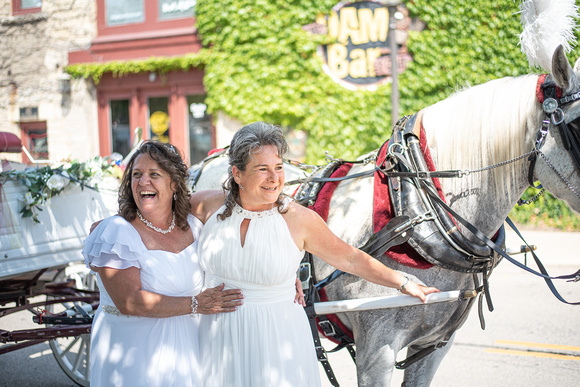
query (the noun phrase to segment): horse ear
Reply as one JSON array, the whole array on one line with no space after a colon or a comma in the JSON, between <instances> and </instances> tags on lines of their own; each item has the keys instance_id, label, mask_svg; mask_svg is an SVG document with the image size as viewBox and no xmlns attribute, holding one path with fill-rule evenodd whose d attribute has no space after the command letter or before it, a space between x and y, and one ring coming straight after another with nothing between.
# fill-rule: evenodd
<instances>
[{"instance_id":1,"label":"horse ear","mask_svg":"<svg viewBox=\"0 0 580 387\"><path fill-rule=\"evenodd\" d=\"M580 88L580 82L576 76L564 52L563 46L559 45L555 51L552 60L552 75L556 83L563 91L565 95L570 93Z\"/></svg>"}]
</instances>

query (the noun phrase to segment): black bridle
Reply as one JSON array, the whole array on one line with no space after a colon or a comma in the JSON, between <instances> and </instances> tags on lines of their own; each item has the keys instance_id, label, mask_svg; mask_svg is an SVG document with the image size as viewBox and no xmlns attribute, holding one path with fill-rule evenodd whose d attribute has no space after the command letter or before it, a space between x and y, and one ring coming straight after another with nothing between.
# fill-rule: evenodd
<instances>
[{"instance_id":1,"label":"black bridle","mask_svg":"<svg viewBox=\"0 0 580 387\"><path fill-rule=\"evenodd\" d=\"M535 151L530 158L530 168L528 180L533 187L533 171L538 154L542 155L541 150L548 132L550 123L558 128L561 139L565 150L569 152L576 165L580 170L580 148L578 128L576 128L576 134L571 128L580 118L578 117L571 121L566 122L566 117L562 106L580 100L580 91L571 94L566 96L562 96L562 89L556 85L551 75L541 75L538 81L538 88L537 99L541 104L546 117L541 127L536 136Z\"/></svg>"}]
</instances>

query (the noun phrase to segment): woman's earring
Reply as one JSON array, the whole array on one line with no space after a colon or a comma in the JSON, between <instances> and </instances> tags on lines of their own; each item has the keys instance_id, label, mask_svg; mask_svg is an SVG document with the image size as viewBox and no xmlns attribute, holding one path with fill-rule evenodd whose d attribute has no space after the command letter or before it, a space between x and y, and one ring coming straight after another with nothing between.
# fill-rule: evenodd
<instances>
[{"instance_id":1,"label":"woman's earring","mask_svg":"<svg viewBox=\"0 0 580 387\"><path fill-rule=\"evenodd\" d=\"M176 202L177 198L176 192L174 192L174 193L173 198Z\"/></svg>"},{"instance_id":2,"label":"woman's earring","mask_svg":"<svg viewBox=\"0 0 580 387\"><path fill-rule=\"evenodd\" d=\"M240 188L244 191L245 191L245 188L240 184L239 183Z\"/></svg>"}]
</instances>

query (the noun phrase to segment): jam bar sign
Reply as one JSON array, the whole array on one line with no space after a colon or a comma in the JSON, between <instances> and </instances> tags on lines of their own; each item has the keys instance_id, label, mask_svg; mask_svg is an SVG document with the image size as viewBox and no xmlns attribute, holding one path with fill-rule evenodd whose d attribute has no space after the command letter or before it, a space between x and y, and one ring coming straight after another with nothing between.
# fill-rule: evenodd
<instances>
[{"instance_id":1,"label":"jam bar sign","mask_svg":"<svg viewBox=\"0 0 580 387\"><path fill-rule=\"evenodd\" d=\"M304 27L314 33L326 33L336 39L335 43L319 47L319 54L325 59L325 71L337 82L350 89L374 89L379 84L387 80L387 76L390 75L390 39L395 39L395 34L389 31L389 8L382 1L358 1L356 2L341 2L333 8L330 15L320 16L315 23ZM394 16L402 19L406 16L397 11ZM400 64L404 65L398 57L399 71L402 70ZM402 20L397 20L397 29L399 29Z\"/></svg>"}]
</instances>

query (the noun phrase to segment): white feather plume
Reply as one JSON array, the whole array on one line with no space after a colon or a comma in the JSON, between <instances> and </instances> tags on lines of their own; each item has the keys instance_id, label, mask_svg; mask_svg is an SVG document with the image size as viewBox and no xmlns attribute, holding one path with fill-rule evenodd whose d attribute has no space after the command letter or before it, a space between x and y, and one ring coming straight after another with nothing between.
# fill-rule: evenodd
<instances>
[{"instance_id":1,"label":"white feather plume","mask_svg":"<svg viewBox=\"0 0 580 387\"><path fill-rule=\"evenodd\" d=\"M520 3L521 22L523 29L519 42L522 51L526 56L531 67L541 67L544 71L551 72L553 54L558 45L562 45L566 53L570 52L572 45L576 43L574 32L578 15L578 8L573 0L525 0Z\"/></svg>"}]
</instances>

